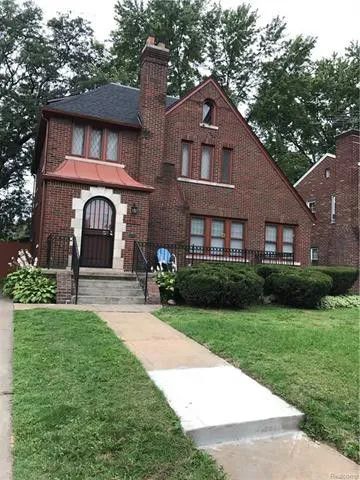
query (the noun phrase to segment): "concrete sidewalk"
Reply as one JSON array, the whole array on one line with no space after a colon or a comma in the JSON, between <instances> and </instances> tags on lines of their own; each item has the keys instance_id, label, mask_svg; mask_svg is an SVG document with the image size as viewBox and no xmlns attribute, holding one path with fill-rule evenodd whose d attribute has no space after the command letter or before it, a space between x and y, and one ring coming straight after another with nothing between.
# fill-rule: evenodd
<instances>
[{"instance_id":1,"label":"concrete sidewalk","mask_svg":"<svg viewBox=\"0 0 360 480\"><path fill-rule=\"evenodd\" d=\"M179 417L184 431L191 436L199 447L203 448L221 464L232 480L325 480L346 478L352 480L360 480L358 466L330 447L310 440L297 429L302 414L249 377L200 345L148 313L129 313L101 312L100 316L114 331L140 360L157 386L162 390L170 405Z\"/></svg>"},{"instance_id":2,"label":"concrete sidewalk","mask_svg":"<svg viewBox=\"0 0 360 480\"><path fill-rule=\"evenodd\" d=\"M11 480L12 476L11 443L11 407L12 385L12 360L13 338L13 325L12 321L13 315L13 307L11 302L0 297L0 480Z\"/></svg>"}]
</instances>

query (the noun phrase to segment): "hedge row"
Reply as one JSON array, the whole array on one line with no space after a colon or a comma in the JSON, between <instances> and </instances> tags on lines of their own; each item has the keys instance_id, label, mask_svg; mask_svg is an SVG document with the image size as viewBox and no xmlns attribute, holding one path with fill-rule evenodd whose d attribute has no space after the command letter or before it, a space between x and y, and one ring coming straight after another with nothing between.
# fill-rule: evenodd
<instances>
[{"instance_id":1,"label":"hedge row","mask_svg":"<svg viewBox=\"0 0 360 480\"><path fill-rule=\"evenodd\" d=\"M272 295L278 303L298 307L313 308L317 306L322 298L327 295L344 294L351 288L358 275L357 269L347 267L308 267L304 268L274 265L259 265L253 268L245 265L233 263L212 263L208 262L181 270L176 276L175 289L186 304L197 306L232 307L242 308L258 302L265 295Z\"/></svg>"},{"instance_id":2,"label":"hedge row","mask_svg":"<svg viewBox=\"0 0 360 480\"><path fill-rule=\"evenodd\" d=\"M176 287L185 303L196 306L229 307L234 307L241 308L259 301L262 294L264 281L255 271L248 269L235 268L230 264L199 264L199 265L179 271L176 278Z\"/></svg>"}]
</instances>

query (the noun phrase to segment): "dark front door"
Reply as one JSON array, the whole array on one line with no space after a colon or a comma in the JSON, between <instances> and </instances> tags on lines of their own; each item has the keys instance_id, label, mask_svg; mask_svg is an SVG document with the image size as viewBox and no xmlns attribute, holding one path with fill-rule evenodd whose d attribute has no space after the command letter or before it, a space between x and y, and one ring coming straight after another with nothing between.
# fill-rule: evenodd
<instances>
[{"instance_id":1,"label":"dark front door","mask_svg":"<svg viewBox=\"0 0 360 480\"><path fill-rule=\"evenodd\" d=\"M113 257L114 231L115 209L112 203L105 198L100 197L96 197L89 200L84 206L82 231L81 252L80 265L86 267L111 268Z\"/></svg>"}]
</instances>

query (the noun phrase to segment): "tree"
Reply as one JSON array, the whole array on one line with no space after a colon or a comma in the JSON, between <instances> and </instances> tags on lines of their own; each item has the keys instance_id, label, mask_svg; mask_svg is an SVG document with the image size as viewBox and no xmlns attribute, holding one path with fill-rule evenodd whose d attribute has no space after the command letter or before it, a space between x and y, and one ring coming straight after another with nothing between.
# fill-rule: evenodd
<instances>
[{"instance_id":1,"label":"tree","mask_svg":"<svg viewBox=\"0 0 360 480\"><path fill-rule=\"evenodd\" d=\"M282 41L282 46L277 55L269 61L263 62L260 75L261 81L255 98L250 107L249 121L253 124L269 150L292 182L296 181L304 172L326 152L335 152L335 135L346 128L358 126L359 94L356 84L360 67L360 57L359 44L353 43L349 46L344 57L334 54L329 58L325 58L314 62L310 57L316 39L300 36L294 39Z\"/></svg>"},{"instance_id":2,"label":"tree","mask_svg":"<svg viewBox=\"0 0 360 480\"><path fill-rule=\"evenodd\" d=\"M117 26L112 35L113 44L111 51L113 56L110 69L112 77L123 83L134 86L138 86L139 68L139 53L143 47L147 37L151 34L164 41L170 49L169 74L168 78L169 86L168 93L175 95L181 95L195 84L201 77L200 68L202 64L205 44L205 36L203 30L203 23L207 3L202 0L151 0L145 5L142 0L118 0L115 6L115 19Z\"/></svg>"},{"instance_id":3,"label":"tree","mask_svg":"<svg viewBox=\"0 0 360 480\"><path fill-rule=\"evenodd\" d=\"M1 199L0 216L14 222L21 220L22 215L17 207L11 203L21 199L22 211L28 211L28 196L20 194L24 188L24 179L29 172L36 133L38 113L41 105L45 104L48 99L85 90L90 86L103 80L99 73L102 61L103 47L94 41L92 29L82 18L72 18L68 15L62 15L49 21L46 28L43 23L41 10L29 2L19 5L13 0L0 0L0 185L0 195ZM0 224L3 230L11 231L11 225ZM18 212L15 216L8 216L7 211Z\"/></svg>"},{"instance_id":4,"label":"tree","mask_svg":"<svg viewBox=\"0 0 360 480\"><path fill-rule=\"evenodd\" d=\"M222 9L220 5L215 5L205 16L205 26L207 31L206 62L211 73L223 87L230 97L237 103L246 101L256 79L258 58L257 39L260 31L257 25L257 13L251 9L249 5L243 4L234 9Z\"/></svg>"}]
</instances>

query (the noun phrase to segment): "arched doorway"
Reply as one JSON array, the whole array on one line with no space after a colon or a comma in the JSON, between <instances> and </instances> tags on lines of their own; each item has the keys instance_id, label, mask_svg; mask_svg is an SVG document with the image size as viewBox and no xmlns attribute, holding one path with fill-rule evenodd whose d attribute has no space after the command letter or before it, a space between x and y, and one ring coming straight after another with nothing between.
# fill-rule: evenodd
<instances>
[{"instance_id":1,"label":"arched doorway","mask_svg":"<svg viewBox=\"0 0 360 480\"><path fill-rule=\"evenodd\" d=\"M112 268L114 239L115 219L115 208L112 202L106 198L102 197L92 197L85 205L83 211L82 234L81 247L80 264L85 267Z\"/></svg>"}]
</instances>

